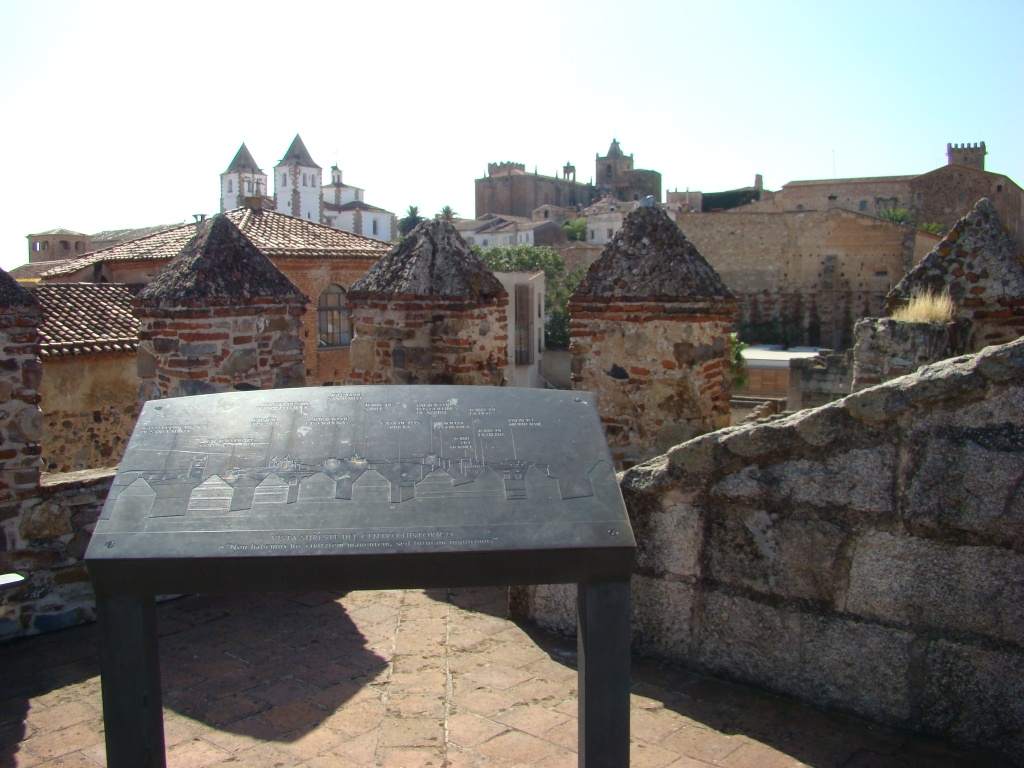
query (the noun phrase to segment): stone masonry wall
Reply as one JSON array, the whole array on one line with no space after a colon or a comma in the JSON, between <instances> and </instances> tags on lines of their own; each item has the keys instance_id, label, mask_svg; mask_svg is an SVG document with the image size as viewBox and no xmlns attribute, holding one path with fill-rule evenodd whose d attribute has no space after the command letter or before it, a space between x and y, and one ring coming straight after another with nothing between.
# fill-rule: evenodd
<instances>
[{"instance_id":1,"label":"stone masonry wall","mask_svg":"<svg viewBox=\"0 0 1024 768\"><path fill-rule=\"evenodd\" d=\"M104 469L44 477L37 497L25 501L20 516L0 523L6 546L0 557L0 572L16 571L26 575L26 581L0 595L0 638L49 632L93 620L95 616L93 591L82 559L114 477L116 469Z\"/></svg>"},{"instance_id":2,"label":"stone masonry wall","mask_svg":"<svg viewBox=\"0 0 1024 768\"><path fill-rule=\"evenodd\" d=\"M118 465L139 413L138 397L139 385L136 355L132 353L109 353L45 358L43 365L43 375L39 390L43 412L42 462L44 472L67 472Z\"/></svg>"},{"instance_id":3,"label":"stone masonry wall","mask_svg":"<svg viewBox=\"0 0 1024 768\"><path fill-rule=\"evenodd\" d=\"M263 389L303 385L303 345L298 333L303 307L295 305L282 305L254 299L252 305L243 307L219 306L184 308L172 310L139 306L135 311L140 320L139 343L139 375L142 380L140 401L152 399L226 391L238 386Z\"/></svg>"},{"instance_id":4,"label":"stone masonry wall","mask_svg":"<svg viewBox=\"0 0 1024 768\"><path fill-rule=\"evenodd\" d=\"M37 330L42 318L42 308L25 292L17 297L23 302L0 306L0 523L8 521L19 513L19 502L36 494L38 488L42 430L39 389L42 371L39 355L39 335ZM0 292L9 287L13 291L19 287L3 272L0 277L12 285L0 284ZM0 572L8 572L5 568L0 560Z\"/></svg>"},{"instance_id":5,"label":"stone masonry wall","mask_svg":"<svg viewBox=\"0 0 1024 768\"><path fill-rule=\"evenodd\" d=\"M918 372L777 421L731 428L697 438L619 476L639 547L633 582L633 644L637 652L693 666L829 707L1003 753L1016 763L1024 760L1024 374L1024 340L921 368ZM574 615L568 589L536 586L520 599L543 625L565 628Z\"/></svg>"},{"instance_id":6,"label":"stone masonry wall","mask_svg":"<svg viewBox=\"0 0 1024 768\"><path fill-rule=\"evenodd\" d=\"M814 358L791 358L789 365L789 378L787 396L787 409L793 411L820 406L842 398L850 393L853 374L851 356L849 352L837 354L830 350L821 350Z\"/></svg>"},{"instance_id":7,"label":"stone masonry wall","mask_svg":"<svg viewBox=\"0 0 1024 768\"><path fill-rule=\"evenodd\" d=\"M379 300L352 299L354 333L351 347L351 365L350 384L440 384L501 385L506 378L508 333L507 293L500 298L481 302L441 301L414 297Z\"/></svg>"},{"instance_id":8,"label":"stone masonry wall","mask_svg":"<svg viewBox=\"0 0 1024 768\"><path fill-rule=\"evenodd\" d=\"M967 351L968 327L966 323L912 322L896 321L890 318L867 318L858 322L855 328L856 344L854 349L853 392L914 372L922 366L950 358Z\"/></svg>"},{"instance_id":9,"label":"stone masonry wall","mask_svg":"<svg viewBox=\"0 0 1024 768\"><path fill-rule=\"evenodd\" d=\"M731 306L729 313L701 315L685 313L685 306L655 302L637 303L588 303L574 299L570 324L573 388L594 393L613 458L620 467L650 458L691 437L728 425L730 416L728 356L732 323ZM708 311L704 306L695 312Z\"/></svg>"}]
</instances>

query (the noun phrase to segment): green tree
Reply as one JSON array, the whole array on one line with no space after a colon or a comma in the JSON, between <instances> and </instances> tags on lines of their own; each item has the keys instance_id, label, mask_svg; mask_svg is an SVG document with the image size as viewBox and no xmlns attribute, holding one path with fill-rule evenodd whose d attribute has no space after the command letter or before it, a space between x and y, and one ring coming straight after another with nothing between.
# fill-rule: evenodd
<instances>
[{"instance_id":1,"label":"green tree","mask_svg":"<svg viewBox=\"0 0 1024 768\"><path fill-rule=\"evenodd\" d=\"M585 217L579 217L575 219L568 219L564 222L563 227L569 241L586 242L587 220Z\"/></svg>"},{"instance_id":2,"label":"green tree","mask_svg":"<svg viewBox=\"0 0 1024 768\"><path fill-rule=\"evenodd\" d=\"M399 231L402 236L408 235L416 226L425 219L419 213L418 206L410 205L404 217L399 220Z\"/></svg>"},{"instance_id":3,"label":"green tree","mask_svg":"<svg viewBox=\"0 0 1024 768\"><path fill-rule=\"evenodd\" d=\"M944 235L947 230L942 224L935 222L923 223L917 225L919 229L933 234Z\"/></svg>"},{"instance_id":4,"label":"green tree","mask_svg":"<svg viewBox=\"0 0 1024 768\"><path fill-rule=\"evenodd\" d=\"M741 341L737 333L730 334L730 374L732 387L738 390L746 387L748 380L748 370L746 360L741 352L749 347L749 345Z\"/></svg>"},{"instance_id":5,"label":"green tree","mask_svg":"<svg viewBox=\"0 0 1024 768\"><path fill-rule=\"evenodd\" d=\"M459 215L451 206L445 205L434 217L451 222L455 220Z\"/></svg>"},{"instance_id":6,"label":"green tree","mask_svg":"<svg viewBox=\"0 0 1024 768\"><path fill-rule=\"evenodd\" d=\"M483 252L476 245L471 248L493 271L514 272L544 271L545 275L545 303L547 314L545 325L545 345L550 348L567 348L569 343L567 302L573 291L585 274L585 268L568 271L561 256L552 248L545 246L516 245L503 247L492 247Z\"/></svg>"}]
</instances>

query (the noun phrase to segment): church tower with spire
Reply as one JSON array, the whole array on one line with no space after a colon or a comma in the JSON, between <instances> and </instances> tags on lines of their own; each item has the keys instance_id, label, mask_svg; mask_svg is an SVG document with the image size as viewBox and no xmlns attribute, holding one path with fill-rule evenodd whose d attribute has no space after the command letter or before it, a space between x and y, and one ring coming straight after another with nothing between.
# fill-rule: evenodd
<instances>
[{"instance_id":1,"label":"church tower with spire","mask_svg":"<svg viewBox=\"0 0 1024 768\"><path fill-rule=\"evenodd\" d=\"M277 212L319 223L323 221L322 178L322 168L313 161L300 136L297 133L285 155L274 170L276 207Z\"/></svg>"},{"instance_id":2,"label":"church tower with spire","mask_svg":"<svg viewBox=\"0 0 1024 768\"><path fill-rule=\"evenodd\" d=\"M267 177L257 165L246 145L243 143L225 172L221 174L221 185L220 208L222 213L242 206L246 197L266 195L268 191L267 184Z\"/></svg>"}]
</instances>

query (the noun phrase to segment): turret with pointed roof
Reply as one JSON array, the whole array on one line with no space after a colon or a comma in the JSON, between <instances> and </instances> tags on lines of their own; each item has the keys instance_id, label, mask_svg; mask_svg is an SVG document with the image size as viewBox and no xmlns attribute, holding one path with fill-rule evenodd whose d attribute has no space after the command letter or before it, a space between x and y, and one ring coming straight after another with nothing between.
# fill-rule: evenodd
<instances>
[{"instance_id":1,"label":"turret with pointed roof","mask_svg":"<svg viewBox=\"0 0 1024 768\"><path fill-rule=\"evenodd\" d=\"M239 149L225 172L221 174L221 212L232 210L241 206L246 197L267 195L267 176L257 165L244 142Z\"/></svg>"},{"instance_id":2,"label":"turret with pointed roof","mask_svg":"<svg viewBox=\"0 0 1024 768\"><path fill-rule=\"evenodd\" d=\"M698 434L729 425L729 360L730 338L738 302L715 271L661 208L653 204L637 206L629 215L575 291L569 303L573 387L594 393L613 455L620 467L651 458Z\"/></svg>"},{"instance_id":3,"label":"turret with pointed roof","mask_svg":"<svg viewBox=\"0 0 1024 768\"><path fill-rule=\"evenodd\" d=\"M303 385L303 344L298 330L306 299L298 288L265 257L226 215L218 215L201 223L181 252L140 292L133 308L140 321L138 353L142 400L225 391L233 388L263 389Z\"/></svg>"},{"instance_id":4,"label":"turret with pointed roof","mask_svg":"<svg viewBox=\"0 0 1024 768\"><path fill-rule=\"evenodd\" d=\"M353 285L347 297L353 310L355 336L351 345L352 382L371 384L502 384L508 360L508 294L499 281L466 244L451 222L436 219L423 222Z\"/></svg>"},{"instance_id":5,"label":"turret with pointed roof","mask_svg":"<svg viewBox=\"0 0 1024 768\"><path fill-rule=\"evenodd\" d=\"M316 222L323 222L322 175L322 168L313 161L299 134L296 135L284 156L274 169L276 208L278 212Z\"/></svg>"}]
</instances>

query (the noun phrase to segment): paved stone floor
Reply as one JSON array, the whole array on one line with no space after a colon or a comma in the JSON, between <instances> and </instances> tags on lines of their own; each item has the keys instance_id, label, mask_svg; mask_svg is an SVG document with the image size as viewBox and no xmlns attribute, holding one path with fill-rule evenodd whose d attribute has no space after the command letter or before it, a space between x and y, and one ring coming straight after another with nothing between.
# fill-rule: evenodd
<instances>
[{"instance_id":1,"label":"paved stone floor","mask_svg":"<svg viewBox=\"0 0 1024 768\"><path fill-rule=\"evenodd\" d=\"M576 765L576 683L574 644L521 627L505 618L505 592L496 589L383 591L328 594L184 598L158 606L168 763L174 768L222 765L263 766L434 768L504 767L569 768ZM1008 765L931 741L814 710L728 683L639 662L633 665L631 765L637 768L832 766L871 768ZM105 764L94 625L0 645L0 768L69 766L83 768Z\"/></svg>"}]
</instances>

